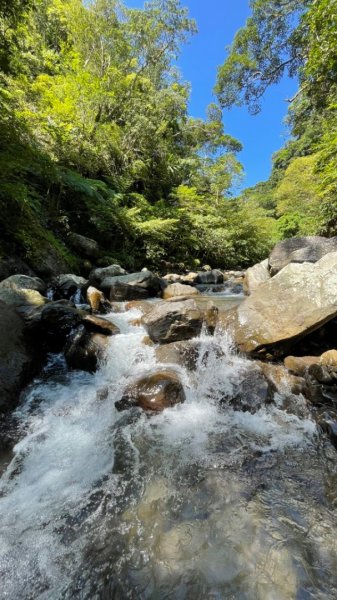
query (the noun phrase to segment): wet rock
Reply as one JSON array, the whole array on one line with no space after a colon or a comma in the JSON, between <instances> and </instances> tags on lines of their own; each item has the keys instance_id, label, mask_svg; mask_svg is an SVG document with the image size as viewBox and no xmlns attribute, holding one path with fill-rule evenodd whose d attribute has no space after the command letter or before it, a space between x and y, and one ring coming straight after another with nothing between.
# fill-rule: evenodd
<instances>
[{"instance_id":1,"label":"wet rock","mask_svg":"<svg viewBox=\"0 0 337 600\"><path fill-rule=\"evenodd\" d=\"M143 314L147 314L149 312L153 310L153 304L149 302L140 300L129 301L125 306L126 310L130 310L135 309L140 310Z\"/></svg>"},{"instance_id":2,"label":"wet rock","mask_svg":"<svg viewBox=\"0 0 337 600\"><path fill-rule=\"evenodd\" d=\"M1 391L0 398L0 412L5 412L15 408L18 403L20 391L30 378L34 376L41 364L42 359L39 346L34 344L27 334L23 317L19 314L15 308L0 301L0 387Z\"/></svg>"},{"instance_id":3,"label":"wet rock","mask_svg":"<svg viewBox=\"0 0 337 600\"><path fill-rule=\"evenodd\" d=\"M204 271L199 272L196 279L196 283L199 284L222 284L224 281L224 277L222 272L216 269L212 269L214 270L206 271L202 272Z\"/></svg>"},{"instance_id":4,"label":"wet rock","mask_svg":"<svg viewBox=\"0 0 337 600\"><path fill-rule=\"evenodd\" d=\"M187 297L195 295L200 295L200 293L197 289L192 287L188 285L184 285L180 283L174 283L165 288L163 292L163 299L167 300L168 299L178 297Z\"/></svg>"},{"instance_id":5,"label":"wet rock","mask_svg":"<svg viewBox=\"0 0 337 600\"><path fill-rule=\"evenodd\" d=\"M148 411L160 412L179 403L185 402L185 393L181 382L177 374L172 371L165 370L149 374L137 380L126 389L121 400L115 404L118 410L126 409L132 406L138 406Z\"/></svg>"},{"instance_id":6,"label":"wet rock","mask_svg":"<svg viewBox=\"0 0 337 600\"><path fill-rule=\"evenodd\" d=\"M314 264L308 263L301 264L293 263L287 265L275 276L260 286L236 308L227 314L227 327L231 333L237 347L243 352L255 355L266 355L281 356L289 352L291 346L313 331L319 328L337 315L337 251L326 255L319 261Z\"/></svg>"},{"instance_id":7,"label":"wet rock","mask_svg":"<svg viewBox=\"0 0 337 600\"><path fill-rule=\"evenodd\" d=\"M244 371L239 375L233 391L230 396L225 395L223 402L237 410L254 414L259 409L266 404L271 402L273 397L273 390L258 365L252 363L246 367Z\"/></svg>"},{"instance_id":8,"label":"wet rock","mask_svg":"<svg viewBox=\"0 0 337 600\"><path fill-rule=\"evenodd\" d=\"M72 232L68 234L68 241L70 245L78 254L90 259L96 259L99 255L99 245L95 240L91 239L79 234Z\"/></svg>"},{"instance_id":9,"label":"wet rock","mask_svg":"<svg viewBox=\"0 0 337 600\"><path fill-rule=\"evenodd\" d=\"M264 282L269 280L271 276L268 267L268 259L267 259L249 268L248 268L245 274L243 282L243 290L246 295L250 295Z\"/></svg>"},{"instance_id":10,"label":"wet rock","mask_svg":"<svg viewBox=\"0 0 337 600\"><path fill-rule=\"evenodd\" d=\"M204 319L205 317L206 330L209 335L213 335L215 331L215 329L217 325L219 314L219 308L215 306L214 302L213 301L209 301L206 307L205 314Z\"/></svg>"},{"instance_id":11,"label":"wet rock","mask_svg":"<svg viewBox=\"0 0 337 600\"><path fill-rule=\"evenodd\" d=\"M54 300L63 299L70 299L75 296L79 289L81 291L84 289L88 282L85 278L71 274L62 274L53 279L52 286L54 290Z\"/></svg>"},{"instance_id":12,"label":"wet rock","mask_svg":"<svg viewBox=\"0 0 337 600\"><path fill-rule=\"evenodd\" d=\"M99 317L95 315L86 315L82 318L82 322L86 330L104 334L105 335L115 335L120 333L119 328L115 324L108 320L102 317Z\"/></svg>"},{"instance_id":13,"label":"wet rock","mask_svg":"<svg viewBox=\"0 0 337 600\"><path fill-rule=\"evenodd\" d=\"M288 370L284 365L258 361L258 365L269 383L273 391L283 394L291 393L292 394L297 395L305 393L305 381L304 377L292 374Z\"/></svg>"},{"instance_id":14,"label":"wet rock","mask_svg":"<svg viewBox=\"0 0 337 600\"><path fill-rule=\"evenodd\" d=\"M323 432L327 434L330 440L337 449L337 415L335 411L330 411L324 410L317 415L317 423Z\"/></svg>"},{"instance_id":15,"label":"wet rock","mask_svg":"<svg viewBox=\"0 0 337 600\"><path fill-rule=\"evenodd\" d=\"M38 291L41 295L45 294L46 290L46 285L43 280L37 277L32 277L25 275L19 274L15 274L5 279L0 282L0 289L11 289L20 291L21 290L33 290Z\"/></svg>"},{"instance_id":16,"label":"wet rock","mask_svg":"<svg viewBox=\"0 0 337 600\"><path fill-rule=\"evenodd\" d=\"M102 290L109 299L113 301L120 301L139 300L144 299L158 295L162 288L162 283L161 279L149 271L145 271L116 277L109 277L104 279L100 286Z\"/></svg>"},{"instance_id":17,"label":"wet rock","mask_svg":"<svg viewBox=\"0 0 337 600\"><path fill-rule=\"evenodd\" d=\"M68 367L72 369L81 370L93 373L97 370L99 363L104 360L106 350L108 343L108 337L105 335L97 333L93 333L80 330L75 335L68 344L65 350L65 356Z\"/></svg>"},{"instance_id":18,"label":"wet rock","mask_svg":"<svg viewBox=\"0 0 337 600\"><path fill-rule=\"evenodd\" d=\"M99 288L104 280L105 279L111 277L126 275L126 271L118 264L114 264L109 266L101 268L96 268L91 271L89 275L89 282L91 286Z\"/></svg>"},{"instance_id":19,"label":"wet rock","mask_svg":"<svg viewBox=\"0 0 337 600\"><path fill-rule=\"evenodd\" d=\"M200 348L200 343L196 340L186 340L167 344L157 347L155 351L156 360L160 363L178 365L183 367L191 371L196 371Z\"/></svg>"},{"instance_id":20,"label":"wet rock","mask_svg":"<svg viewBox=\"0 0 337 600\"><path fill-rule=\"evenodd\" d=\"M106 314L111 312L112 308L111 303L106 299L104 293L92 286L89 286L87 290L86 295L87 301L93 313L97 313Z\"/></svg>"},{"instance_id":21,"label":"wet rock","mask_svg":"<svg viewBox=\"0 0 337 600\"><path fill-rule=\"evenodd\" d=\"M162 302L157 304L152 311L147 314L143 317L142 321L152 341L160 343L169 343L192 338L200 334L202 325L202 314L193 300L188 300L183 302Z\"/></svg>"},{"instance_id":22,"label":"wet rock","mask_svg":"<svg viewBox=\"0 0 337 600\"><path fill-rule=\"evenodd\" d=\"M313 364L318 364L321 357L313 356L307 356L299 357L293 356L289 356L284 359L284 364L287 369L292 373L299 376L303 377L309 367Z\"/></svg>"},{"instance_id":23,"label":"wet rock","mask_svg":"<svg viewBox=\"0 0 337 600\"><path fill-rule=\"evenodd\" d=\"M49 348L55 351L60 351L66 343L69 335L79 327L82 319L80 313L75 307L71 307L63 301L53 302L46 305L42 310L40 316L39 330L41 337L45 339Z\"/></svg>"},{"instance_id":24,"label":"wet rock","mask_svg":"<svg viewBox=\"0 0 337 600\"><path fill-rule=\"evenodd\" d=\"M315 263L327 254L337 251L337 237L327 238L316 236L310 236L308 237L303 237L286 239L278 243L274 248L269 257L268 264L271 276L275 275L287 265L290 263Z\"/></svg>"}]
</instances>

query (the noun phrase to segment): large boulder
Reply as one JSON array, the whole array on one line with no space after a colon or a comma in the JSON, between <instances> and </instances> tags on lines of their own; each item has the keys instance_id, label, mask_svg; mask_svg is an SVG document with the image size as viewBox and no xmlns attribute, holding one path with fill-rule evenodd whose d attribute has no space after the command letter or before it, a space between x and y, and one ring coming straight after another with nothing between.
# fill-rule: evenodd
<instances>
[{"instance_id":1,"label":"large boulder","mask_svg":"<svg viewBox=\"0 0 337 600\"><path fill-rule=\"evenodd\" d=\"M44 294L46 291L46 285L43 280L37 277L33 277L25 275L19 274L14 274L0 282L0 289L28 290L33 290L37 291L41 294Z\"/></svg>"},{"instance_id":2,"label":"large boulder","mask_svg":"<svg viewBox=\"0 0 337 600\"><path fill-rule=\"evenodd\" d=\"M100 287L101 283L107 278L112 277L125 275L126 271L118 264L114 264L103 268L96 268L91 271L89 275L89 282L91 286L96 287Z\"/></svg>"},{"instance_id":3,"label":"large boulder","mask_svg":"<svg viewBox=\"0 0 337 600\"><path fill-rule=\"evenodd\" d=\"M19 257L13 256L10 257L5 257L0 260L0 281L4 280L14 274L22 274L27 275L34 278L35 274L34 271L22 260Z\"/></svg>"},{"instance_id":4,"label":"large boulder","mask_svg":"<svg viewBox=\"0 0 337 600\"><path fill-rule=\"evenodd\" d=\"M98 243L94 240L73 232L68 233L68 240L69 244L78 254L90 259L96 259L99 255L99 247Z\"/></svg>"},{"instance_id":5,"label":"large boulder","mask_svg":"<svg viewBox=\"0 0 337 600\"><path fill-rule=\"evenodd\" d=\"M316 236L311 236L307 237L292 238L281 241L277 244L272 251L269 257L268 266L272 277L290 263L305 263L303 262L315 263L327 254L337 251L337 237L327 238Z\"/></svg>"},{"instance_id":6,"label":"large boulder","mask_svg":"<svg viewBox=\"0 0 337 600\"><path fill-rule=\"evenodd\" d=\"M10 306L0 301L0 337L1 341L0 348L0 412L5 412L16 407L21 389L35 373L41 362L41 358L38 346L34 345L29 338L25 329L25 323L23 318L12 305Z\"/></svg>"},{"instance_id":7,"label":"large boulder","mask_svg":"<svg viewBox=\"0 0 337 600\"><path fill-rule=\"evenodd\" d=\"M268 259L265 260L257 264L252 267L248 268L245 274L243 284L243 290L246 295L250 295L264 282L269 280L271 276L268 267Z\"/></svg>"},{"instance_id":8,"label":"large boulder","mask_svg":"<svg viewBox=\"0 0 337 600\"><path fill-rule=\"evenodd\" d=\"M163 299L167 299L179 297L183 297L196 295L200 295L200 292L195 288L189 285L185 285L180 283L174 283L169 285L164 289L163 294Z\"/></svg>"},{"instance_id":9,"label":"large boulder","mask_svg":"<svg viewBox=\"0 0 337 600\"><path fill-rule=\"evenodd\" d=\"M165 409L185 401L185 393L181 382L177 374L173 371L164 370L149 374L137 380L132 384L128 386L123 395L122 399L116 403L117 410L122 410L134 406L138 406L148 411L159 412Z\"/></svg>"},{"instance_id":10,"label":"large boulder","mask_svg":"<svg viewBox=\"0 0 337 600\"><path fill-rule=\"evenodd\" d=\"M245 299L239 306L225 314L223 322L232 334L236 346L242 351L249 354L283 356L293 344L313 331L319 328L337 315L337 251L324 256L321 260L315 263L290 263L275 276L257 288L253 294Z\"/></svg>"},{"instance_id":11,"label":"large boulder","mask_svg":"<svg viewBox=\"0 0 337 600\"><path fill-rule=\"evenodd\" d=\"M216 269L214 269L210 271L200 271L195 279L195 283L204 285L207 284L222 284L224 281L224 277L222 272Z\"/></svg>"},{"instance_id":12,"label":"large boulder","mask_svg":"<svg viewBox=\"0 0 337 600\"><path fill-rule=\"evenodd\" d=\"M14 288L2 287L0 290L0 301L8 305L16 307L19 311L24 312L34 307L36 308L42 306L49 301L44 297L38 291L29 289L20 289Z\"/></svg>"},{"instance_id":13,"label":"large boulder","mask_svg":"<svg viewBox=\"0 0 337 600\"><path fill-rule=\"evenodd\" d=\"M108 342L108 337L102 334L79 330L69 342L65 350L65 357L69 368L79 370L87 371L93 373L97 370L99 363L103 361L106 353Z\"/></svg>"},{"instance_id":14,"label":"large boulder","mask_svg":"<svg viewBox=\"0 0 337 600\"><path fill-rule=\"evenodd\" d=\"M123 276L108 277L103 280L100 287L110 301L122 301L139 300L158 295L162 288L162 283L161 279L148 270Z\"/></svg>"},{"instance_id":15,"label":"large boulder","mask_svg":"<svg viewBox=\"0 0 337 600\"><path fill-rule=\"evenodd\" d=\"M143 316L142 321L152 341L160 343L169 343L192 338L200 334L202 325L202 314L193 300L188 300L181 302L175 302L169 303L165 302L159 303L150 312Z\"/></svg>"}]
</instances>

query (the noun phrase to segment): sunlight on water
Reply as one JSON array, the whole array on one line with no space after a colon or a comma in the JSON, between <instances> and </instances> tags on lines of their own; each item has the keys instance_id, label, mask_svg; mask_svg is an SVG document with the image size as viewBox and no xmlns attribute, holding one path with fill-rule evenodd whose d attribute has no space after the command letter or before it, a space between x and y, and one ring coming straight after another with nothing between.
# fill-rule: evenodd
<instances>
[{"instance_id":1,"label":"sunlight on water","mask_svg":"<svg viewBox=\"0 0 337 600\"><path fill-rule=\"evenodd\" d=\"M145 333L143 328L129 323L140 317L140 312L133 309L125 313L112 313L108 316L121 329L121 334L111 338L106 361L95 375L76 372L68 373L59 356L46 368L45 375L29 388L16 414L22 432L13 459L1 481L0 514L0 583L3 597L11 600L37 598L54 600L60 598L229 598L272 600L298 598L335 598L334 570L337 566L337 553L333 535L334 517L323 501L325 483L324 462L317 449L317 430L312 420L287 413L282 407L282 397L275 403L260 408L254 414L233 409L224 399L231 397L245 378L249 362L235 355L226 336L202 337L196 372L189 372L181 366L171 365L183 381L187 401L151 418L136 408L119 414L114 406L128 383L156 366L155 349L142 343ZM322 517L329 526L322 526Z\"/></svg>"}]
</instances>

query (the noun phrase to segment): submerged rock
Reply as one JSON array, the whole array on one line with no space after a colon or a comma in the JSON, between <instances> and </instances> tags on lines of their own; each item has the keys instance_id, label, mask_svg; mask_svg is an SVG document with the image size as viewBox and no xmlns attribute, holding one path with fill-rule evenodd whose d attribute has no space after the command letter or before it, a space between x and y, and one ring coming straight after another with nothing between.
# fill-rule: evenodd
<instances>
[{"instance_id":1,"label":"submerged rock","mask_svg":"<svg viewBox=\"0 0 337 600\"><path fill-rule=\"evenodd\" d=\"M324 256L321 260L314 264L307 263L303 264L292 263L283 268L278 274L260 286L236 308L226 314L224 323L231 333L236 346L243 352L255 355L268 355L281 356L288 352L293 344L313 331L319 328L337 315L337 251Z\"/></svg>"},{"instance_id":2,"label":"submerged rock","mask_svg":"<svg viewBox=\"0 0 337 600\"><path fill-rule=\"evenodd\" d=\"M202 325L202 314L193 300L187 300L182 302L174 302L170 303L164 302L158 303L150 312L143 316L142 321L150 337L154 342L163 343L169 343L192 338L200 334Z\"/></svg>"},{"instance_id":3,"label":"submerged rock","mask_svg":"<svg viewBox=\"0 0 337 600\"><path fill-rule=\"evenodd\" d=\"M337 237L329 238L314 236L291 238L283 240L276 245L272 251L269 257L268 263L271 276L275 275L287 265L290 263L315 263L327 254L337 251Z\"/></svg>"},{"instance_id":4,"label":"submerged rock","mask_svg":"<svg viewBox=\"0 0 337 600\"><path fill-rule=\"evenodd\" d=\"M93 373L97 370L99 364L104 358L108 343L108 336L98 333L94 333L81 330L77 332L73 338L68 344L65 350L65 357L69 368L86 371Z\"/></svg>"},{"instance_id":5,"label":"submerged rock","mask_svg":"<svg viewBox=\"0 0 337 600\"><path fill-rule=\"evenodd\" d=\"M126 409L132 406L138 406L146 410L157 412L163 411L165 409L185 401L185 393L181 382L177 374L173 371L164 370L156 372L145 376L137 380L132 384L128 386L123 395L122 399L115 404L118 410Z\"/></svg>"},{"instance_id":6,"label":"submerged rock","mask_svg":"<svg viewBox=\"0 0 337 600\"><path fill-rule=\"evenodd\" d=\"M155 353L156 359L159 363L179 365L191 371L195 370L197 366L197 361L199 356L200 346L200 342L197 340L186 340L162 345L156 348Z\"/></svg>"},{"instance_id":7,"label":"submerged rock","mask_svg":"<svg viewBox=\"0 0 337 600\"><path fill-rule=\"evenodd\" d=\"M149 271L144 271L127 275L105 278L100 285L102 290L111 301L120 301L139 300L158 295L162 288L162 283L161 279Z\"/></svg>"},{"instance_id":8,"label":"submerged rock","mask_svg":"<svg viewBox=\"0 0 337 600\"><path fill-rule=\"evenodd\" d=\"M250 295L264 282L269 280L271 276L268 267L268 259L267 259L249 268L248 268L245 274L243 282L243 290L246 295Z\"/></svg>"},{"instance_id":9,"label":"submerged rock","mask_svg":"<svg viewBox=\"0 0 337 600\"><path fill-rule=\"evenodd\" d=\"M233 390L230 395L224 395L223 402L237 410L253 413L253 414L263 406L272 401L273 394L273 390L263 373L261 368L258 365L251 363L239 374Z\"/></svg>"}]
</instances>

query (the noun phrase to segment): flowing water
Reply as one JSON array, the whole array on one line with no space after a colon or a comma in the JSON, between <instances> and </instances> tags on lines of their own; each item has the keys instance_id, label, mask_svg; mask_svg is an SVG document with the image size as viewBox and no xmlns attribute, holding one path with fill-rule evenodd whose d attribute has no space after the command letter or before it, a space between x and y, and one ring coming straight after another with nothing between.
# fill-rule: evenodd
<instances>
[{"instance_id":1,"label":"flowing water","mask_svg":"<svg viewBox=\"0 0 337 600\"><path fill-rule=\"evenodd\" d=\"M121 334L111 338L107 361L95 375L67 371L61 356L51 356L42 376L28 388L15 415L17 442L12 460L2 475L0 493L0 597L12 600L101 599L185 599L300 600L337 598L337 546L336 541L337 455L328 441L320 438L315 424L299 397L291 411L288 394L276 396L273 403L252 414L233 409L222 399L229 398L244 380L248 362L234 354L225 335L201 336L201 351L195 373L173 365L183 382L187 398L185 403L150 417L136 408L120 413L113 407L132 378L156 367L155 348L143 345L144 330L129 323L141 314L134 310L108 316L121 328Z\"/></svg>"}]
</instances>

